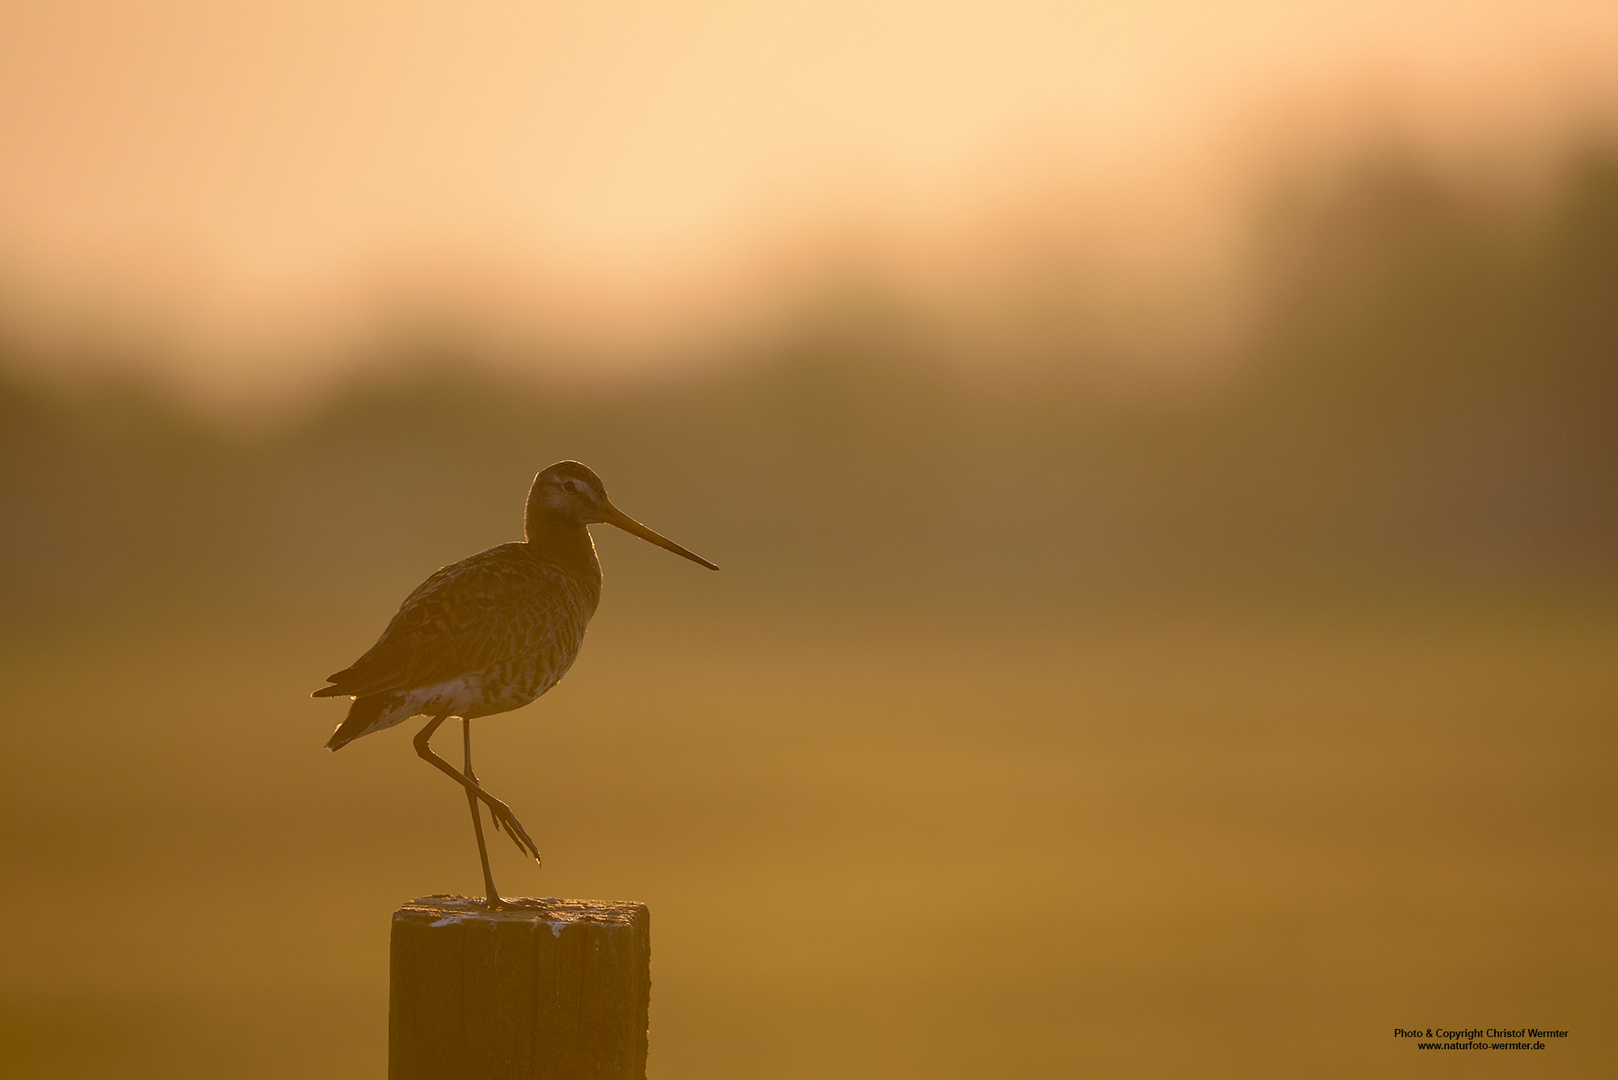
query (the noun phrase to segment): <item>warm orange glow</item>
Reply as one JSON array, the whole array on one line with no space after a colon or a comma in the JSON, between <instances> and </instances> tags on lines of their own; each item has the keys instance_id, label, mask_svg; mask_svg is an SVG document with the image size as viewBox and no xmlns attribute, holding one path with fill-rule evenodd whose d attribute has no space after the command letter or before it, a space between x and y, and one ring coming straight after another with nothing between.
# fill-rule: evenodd
<instances>
[{"instance_id":1,"label":"warm orange glow","mask_svg":"<svg viewBox=\"0 0 1618 1080\"><path fill-rule=\"evenodd\" d=\"M95 318L184 343L181 374L222 386L323 366L312 344L363 331L383 308L424 299L487 324L534 328L644 358L645 346L783 303L831 266L856 267L930 296L972 294L1034 244L1065 236L1112 274L1180 272L1227 245L1255 182L1288 155L1319 153L1392 128L1443 154L1544 146L1618 95L1618 9L1607 3L1121 2L1094 3L514 4L204 4L173 1L135 6L108 2L10 4L0 37L0 291L15 321L47 327Z\"/></svg>"},{"instance_id":2,"label":"warm orange glow","mask_svg":"<svg viewBox=\"0 0 1618 1080\"><path fill-rule=\"evenodd\" d=\"M389 912L434 891L644 901L652 910L651 1074L661 1080L1440 1076L1455 1071L1392 1032L1413 1025L1547 1025L1572 1036L1490 1076L1610 1075L1618 943L1618 728L1618 4L1611 0L1237 0L390 3L12 0L0 12L0 686L6 690L0 792L0 1077L380 1077L388 1070Z\"/></svg>"}]
</instances>

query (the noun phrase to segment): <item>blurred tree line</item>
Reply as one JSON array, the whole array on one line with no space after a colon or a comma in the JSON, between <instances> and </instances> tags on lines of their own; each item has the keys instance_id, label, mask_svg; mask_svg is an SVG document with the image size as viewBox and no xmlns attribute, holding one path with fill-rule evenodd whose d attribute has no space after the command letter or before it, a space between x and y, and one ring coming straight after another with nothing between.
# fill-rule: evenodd
<instances>
[{"instance_id":1,"label":"blurred tree line","mask_svg":"<svg viewBox=\"0 0 1618 1080\"><path fill-rule=\"evenodd\" d=\"M532 473L556 457L577 456L599 469L624 509L724 565L735 597L747 603L962 600L1044 605L1109 594L1371 589L1396 593L1490 589L1607 590L1618 558L1618 153L1581 153L1544 200L1507 206L1398 158L1382 159L1320 197L1275 205L1259 234L1259 311L1225 377L1188 393L1101 393L1058 364L1043 376L998 382L989 362L965 371L939 361L937 334L913 317L810 320L722 366L615 387L497 376L458 348L410 345L335 396L269 431L235 432L132 380L68 389L25 379L18 347L0 345L0 607L13 621L165 609L194 602L318 610L324 598L374 592L394 601L430 567L519 534L522 497ZM677 598L689 583L628 557L617 572Z\"/></svg>"}]
</instances>

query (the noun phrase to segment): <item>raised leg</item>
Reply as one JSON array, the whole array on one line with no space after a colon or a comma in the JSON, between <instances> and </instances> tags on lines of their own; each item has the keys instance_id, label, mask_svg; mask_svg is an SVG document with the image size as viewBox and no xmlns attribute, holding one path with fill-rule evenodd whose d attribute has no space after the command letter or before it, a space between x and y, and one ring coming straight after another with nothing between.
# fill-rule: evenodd
<instances>
[{"instance_id":1,"label":"raised leg","mask_svg":"<svg viewBox=\"0 0 1618 1080\"><path fill-rule=\"evenodd\" d=\"M439 726L451 715L447 711L433 719L414 737L413 744L419 756L462 785L468 792L487 806L497 827L503 826L522 852L540 861L540 857L536 846L508 806L482 789L476 782L468 778L431 750L430 739Z\"/></svg>"},{"instance_id":2,"label":"raised leg","mask_svg":"<svg viewBox=\"0 0 1618 1080\"><path fill-rule=\"evenodd\" d=\"M485 907L496 907L503 906L493 879L488 857L477 796L468 791L467 799L473 822L483 872L486 894ZM470 743L470 721L463 717L463 774L474 783L478 785L478 780L473 770Z\"/></svg>"}]
</instances>

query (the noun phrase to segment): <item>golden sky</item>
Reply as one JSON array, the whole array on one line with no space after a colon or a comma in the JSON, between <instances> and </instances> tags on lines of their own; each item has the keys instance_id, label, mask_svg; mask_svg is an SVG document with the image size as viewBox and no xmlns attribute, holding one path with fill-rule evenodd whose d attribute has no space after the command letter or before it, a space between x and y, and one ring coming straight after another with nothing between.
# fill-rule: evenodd
<instances>
[{"instance_id":1,"label":"golden sky","mask_svg":"<svg viewBox=\"0 0 1618 1080\"><path fill-rule=\"evenodd\" d=\"M873 0L512 3L387 1L10 0L0 12L0 309L19 322L126 321L201 342L184 377L243 384L330 360L292 357L299 339L341 336L390 302L423 295L584 340L645 344L789 295L827 263L858 262L926 290L1046 231L1068 229L1124 263L1167 264L1228 237L1245 191L1286 156L1317 154L1391 127L1444 154L1553 141L1618 95L1618 5L1609 0L1116 0L1064 3Z\"/></svg>"}]
</instances>

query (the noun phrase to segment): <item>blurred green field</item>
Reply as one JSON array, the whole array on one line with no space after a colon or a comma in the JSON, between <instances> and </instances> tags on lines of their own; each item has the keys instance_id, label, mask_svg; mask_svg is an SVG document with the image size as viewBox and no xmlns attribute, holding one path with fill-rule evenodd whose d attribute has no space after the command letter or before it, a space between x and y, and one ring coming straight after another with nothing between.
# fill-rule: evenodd
<instances>
[{"instance_id":1,"label":"blurred green field","mask_svg":"<svg viewBox=\"0 0 1618 1080\"><path fill-rule=\"evenodd\" d=\"M480 774L523 818L547 858L538 871L497 840L497 878L507 893L645 900L653 910L653 1078L1611 1075L1618 999L1618 795L1615 791L1618 613L1568 607L1359 611L1110 608L1044 620L968 612L715 618L610 589L575 671L536 706L475 724ZM388 913L414 894L479 889L476 855L461 796L412 756L405 728L367 738L334 756L319 749L341 708L304 695L371 640L385 612L345 610L309 620L185 617L70 632L11 625L0 665L10 704L0 822L10 915L0 925L0 1074L9 1077L383 1077ZM1391 1029L1419 1025L1548 1025L1573 1032L1533 1058L1421 1052Z\"/></svg>"}]
</instances>

